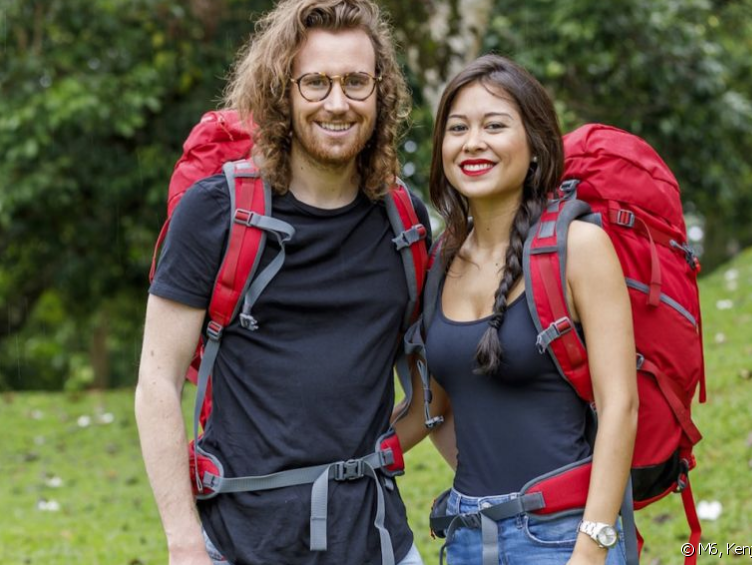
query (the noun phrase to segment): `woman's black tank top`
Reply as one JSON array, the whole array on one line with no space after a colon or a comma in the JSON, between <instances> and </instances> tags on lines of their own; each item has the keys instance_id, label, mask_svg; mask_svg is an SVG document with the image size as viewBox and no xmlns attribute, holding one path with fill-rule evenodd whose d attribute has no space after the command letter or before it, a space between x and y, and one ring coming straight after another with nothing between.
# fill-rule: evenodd
<instances>
[{"instance_id":1,"label":"woman's black tank top","mask_svg":"<svg viewBox=\"0 0 752 565\"><path fill-rule=\"evenodd\" d=\"M435 316L427 332L426 349L429 370L449 395L454 413L458 452L458 464L454 482L455 489L469 496L484 496L517 492L531 479L591 455L591 449L586 439L587 404L578 397L573 389L560 375L548 354L539 354L535 344L537 334L523 294L509 305L499 335L504 355L500 370L493 376L475 374L475 353L481 336L488 328L488 318L467 322L450 321L442 312L440 291Z\"/></svg>"}]
</instances>

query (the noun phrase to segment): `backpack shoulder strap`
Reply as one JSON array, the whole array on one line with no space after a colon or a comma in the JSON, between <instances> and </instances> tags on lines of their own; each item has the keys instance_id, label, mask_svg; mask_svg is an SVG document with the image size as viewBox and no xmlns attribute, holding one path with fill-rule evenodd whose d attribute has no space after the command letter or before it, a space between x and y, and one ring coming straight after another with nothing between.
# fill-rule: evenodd
<instances>
[{"instance_id":1,"label":"backpack shoulder strap","mask_svg":"<svg viewBox=\"0 0 752 565\"><path fill-rule=\"evenodd\" d=\"M539 221L531 228L525 243L523 255L523 269L528 307L538 333L536 344L540 353L548 351L562 377L573 386L580 397L589 402L594 401L585 346L575 327L567 304L565 276L566 271L568 230L572 221L591 213L590 205L577 199L562 198L550 200Z\"/></svg>"},{"instance_id":2,"label":"backpack shoulder strap","mask_svg":"<svg viewBox=\"0 0 752 565\"><path fill-rule=\"evenodd\" d=\"M392 188L385 199L387 214L393 230L396 236L393 240L397 249L400 253L405 271L409 294L408 306L403 321L403 330L407 328L409 324L417 319L420 311L420 297L423 290L428 262L428 254L423 241L427 235L426 227L421 224L413 205L411 196L404 184L399 181Z\"/></svg>"},{"instance_id":3,"label":"backpack shoulder strap","mask_svg":"<svg viewBox=\"0 0 752 565\"><path fill-rule=\"evenodd\" d=\"M228 325L237 313L239 303L247 282L257 267L266 241L266 232L261 229L248 229L253 218L258 215L267 217L271 212L271 193L265 186L255 165L249 160L226 163L223 169L227 182L231 200L231 214L227 245L223 259L215 281L208 312L211 321L216 327L223 328Z\"/></svg>"},{"instance_id":4,"label":"backpack shoulder strap","mask_svg":"<svg viewBox=\"0 0 752 565\"><path fill-rule=\"evenodd\" d=\"M441 252L441 248L443 241L443 236L440 236L433 244L429 252L428 264L429 265L423 297L422 326L424 336L435 315L437 302L439 299L439 290L446 273L447 267L443 259Z\"/></svg>"},{"instance_id":5,"label":"backpack shoulder strap","mask_svg":"<svg viewBox=\"0 0 752 565\"><path fill-rule=\"evenodd\" d=\"M216 278L208 310L209 321L207 325L205 346L198 370L193 426L194 444L197 445L199 424L210 384L210 379L219 349L224 328L239 314L242 326L253 331L259 327L249 310L258 296L281 267L284 260L284 245L294 234L294 229L287 223L271 218L272 204L271 189L262 179L259 171L251 159L225 163L223 167L231 200L231 211L228 238L223 259ZM260 274L256 275L266 241L267 232L273 233L280 243L280 251L273 261ZM199 493L203 491L203 486L196 466L194 479Z\"/></svg>"}]
</instances>

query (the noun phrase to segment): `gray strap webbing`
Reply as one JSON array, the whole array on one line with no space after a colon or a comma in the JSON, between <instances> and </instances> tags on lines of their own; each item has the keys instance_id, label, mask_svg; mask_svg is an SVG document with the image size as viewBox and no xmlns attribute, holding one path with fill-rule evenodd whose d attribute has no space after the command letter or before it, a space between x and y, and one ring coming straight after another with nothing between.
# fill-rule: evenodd
<instances>
[{"instance_id":1,"label":"gray strap webbing","mask_svg":"<svg viewBox=\"0 0 752 565\"><path fill-rule=\"evenodd\" d=\"M483 514L481 514L482 549L482 565L498 565L499 561L498 544L498 528L495 521Z\"/></svg>"},{"instance_id":2,"label":"gray strap webbing","mask_svg":"<svg viewBox=\"0 0 752 565\"><path fill-rule=\"evenodd\" d=\"M279 252L266 268L257 276L246 292L240 318L241 324L244 328L252 330L258 329L258 323L251 313L252 308L263 291L283 266L285 258L285 245L295 234L294 228L289 224L280 220L267 216L252 214L248 225L270 232L275 236L280 247Z\"/></svg>"},{"instance_id":3,"label":"gray strap webbing","mask_svg":"<svg viewBox=\"0 0 752 565\"><path fill-rule=\"evenodd\" d=\"M203 405L210 376L219 350L220 340L220 335L210 336L205 346L199 369L197 381L197 390L194 408L193 423L193 427L194 449L198 449L198 430L200 415ZM199 475L198 465L195 465L195 474L194 478L199 493L203 490L201 481Z\"/></svg>"},{"instance_id":4,"label":"gray strap webbing","mask_svg":"<svg viewBox=\"0 0 752 565\"><path fill-rule=\"evenodd\" d=\"M634 518L634 512L631 476L626 487L621 509L622 524L625 540L625 545L626 561L627 565L639 565L639 555L636 526Z\"/></svg>"},{"instance_id":5,"label":"gray strap webbing","mask_svg":"<svg viewBox=\"0 0 752 565\"><path fill-rule=\"evenodd\" d=\"M536 511L545 507L545 503L543 493L537 492L523 495L511 500L482 509L478 513L473 513L457 515L450 515L442 517L432 517L430 520L431 529L435 531L445 530L448 532L459 526L470 527L479 527L477 516L485 516L494 521L498 521L512 517L521 514ZM454 521L459 523L453 527Z\"/></svg>"},{"instance_id":6,"label":"gray strap webbing","mask_svg":"<svg viewBox=\"0 0 752 565\"><path fill-rule=\"evenodd\" d=\"M403 408L393 421L390 427L390 431L393 429L394 423L403 417L409 411L413 396L411 373L406 350L402 347L395 361L395 369L405 396L403 403Z\"/></svg>"},{"instance_id":7,"label":"gray strap webbing","mask_svg":"<svg viewBox=\"0 0 752 565\"><path fill-rule=\"evenodd\" d=\"M309 547L311 551L325 551L327 548L327 526L329 467L316 478L313 484L311 492L310 533L310 542Z\"/></svg>"},{"instance_id":8,"label":"gray strap webbing","mask_svg":"<svg viewBox=\"0 0 752 565\"><path fill-rule=\"evenodd\" d=\"M430 404L432 400L432 396L430 388L430 376L425 361L425 346L422 333L422 328L425 322L422 317L418 321L409 328L406 333L404 339L404 348L406 354L416 354L417 359L416 366L420 376L423 388L423 399L425 424L427 428L432 429L443 422L443 416L430 417Z\"/></svg>"}]
</instances>

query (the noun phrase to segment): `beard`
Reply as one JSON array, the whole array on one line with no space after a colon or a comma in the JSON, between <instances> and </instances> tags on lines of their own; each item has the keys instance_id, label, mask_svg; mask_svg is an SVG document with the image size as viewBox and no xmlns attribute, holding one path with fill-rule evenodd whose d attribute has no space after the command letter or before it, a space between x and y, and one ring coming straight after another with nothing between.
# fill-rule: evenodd
<instances>
[{"instance_id":1,"label":"beard","mask_svg":"<svg viewBox=\"0 0 752 565\"><path fill-rule=\"evenodd\" d=\"M373 133L373 127L364 131L362 123L355 126L357 130L355 135L349 135L342 139L335 139L327 138L318 128L316 124L306 123L303 128L295 127L293 133L293 143L300 152L301 157L316 166L331 169L336 169L349 166L360 154L366 147Z\"/></svg>"}]
</instances>

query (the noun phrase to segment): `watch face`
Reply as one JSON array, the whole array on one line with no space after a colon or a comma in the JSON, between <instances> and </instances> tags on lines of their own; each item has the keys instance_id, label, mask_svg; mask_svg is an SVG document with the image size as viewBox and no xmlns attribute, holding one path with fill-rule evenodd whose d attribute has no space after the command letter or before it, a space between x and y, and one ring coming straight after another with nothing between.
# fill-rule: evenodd
<instances>
[{"instance_id":1,"label":"watch face","mask_svg":"<svg viewBox=\"0 0 752 565\"><path fill-rule=\"evenodd\" d=\"M603 546L608 548L612 547L617 543L618 535L614 527L608 526L604 526L596 535L597 539L599 543Z\"/></svg>"}]
</instances>

